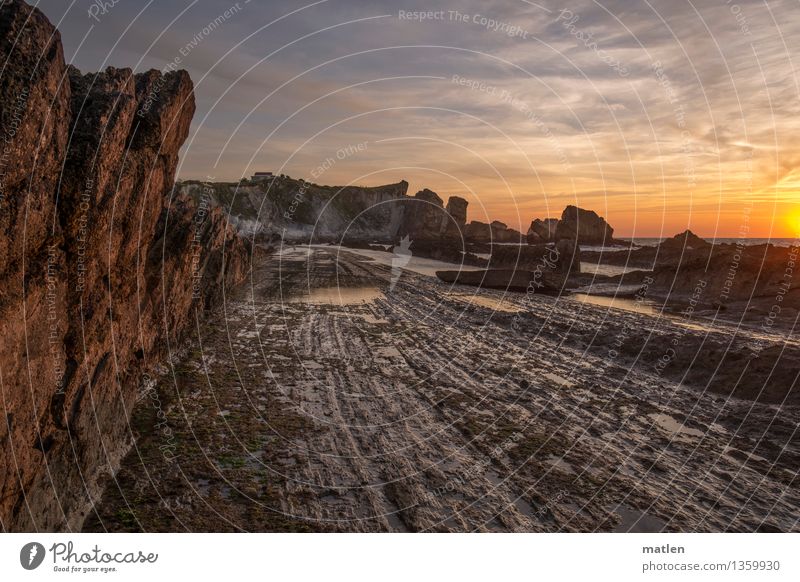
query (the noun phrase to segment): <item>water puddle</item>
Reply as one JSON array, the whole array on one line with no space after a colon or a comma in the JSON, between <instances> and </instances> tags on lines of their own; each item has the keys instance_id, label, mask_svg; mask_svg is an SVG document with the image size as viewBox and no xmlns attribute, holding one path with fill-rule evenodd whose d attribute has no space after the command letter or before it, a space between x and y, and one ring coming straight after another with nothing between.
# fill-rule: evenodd
<instances>
[{"instance_id":1,"label":"water puddle","mask_svg":"<svg viewBox=\"0 0 800 582\"><path fill-rule=\"evenodd\" d=\"M435 272L441 270L451 270L472 271L482 270L482 267L470 266L457 263L453 263L418 257L402 255L367 249L356 249L345 247L322 245L312 245L308 249L322 249L333 252L347 252L367 258L376 263L391 267L393 273L404 270L436 278Z\"/></svg>"},{"instance_id":2,"label":"water puddle","mask_svg":"<svg viewBox=\"0 0 800 582\"><path fill-rule=\"evenodd\" d=\"M524 311L521 307L512 303L504 298L498 298L486 295L478 295L456 294L450 293L445 295L449 298L455 299L457 301L462 302L496 311L507 313L518 313Z\"/></svg>"},{"instance_id":3,"label":"water puddle","mask_svg":"<svg viewBox=\"0 0 800 582\"><path fill-rule=\"evenodd\" d=\"M522 514L532 519L537 519L536 513L533 507L525 500L521 497L519 497L514 500L514 504L517 510Z\"/></svg>"},{"instance_id":4,"label":"water puddle","mask_svg":"<svg viewBox=\"0 0 800 582\"><path fill-rule=\"evenodd\" d=\"M570 298L582 303L608 308L612 308L637 313L649 315L657 315L658 311L657 306L651 302L626 298L591 295L580 293L575 293L570 296Z\"/></svg>"},{"instance_id":5,"label":"water puddle","mask_svg":"<svg viewBox=\"0 0 800 582\"><path fill-rule=\"evenodd\" d=\"M303 303L319 305L354 305L368 303L372 302L384 296L382 292L376 287L323 287L312 289L305 294L288 298L286 302L293 303Z\"/></svg>"},{"instance_id":6,"label":"water puddle","mask_svg":"<svg viewBox=\"0 0 800 582\"><path fill-rule=\"evenodd\" d=\"M636 510L623 505L619 505L610 510L621 517L622 521L615 527L614 532L635 533L655 533L663 531L667 524L662 520L645 512Z\"/></svg>"},{"instance_id":7,"label":"water puddle","mask_svg":"<svg viewBox=\"0 0 800 582\"><path fill-rule=\"evenodd\" d=\"M705 433L697 429L689 428L680 423L670 416L666 414L653 413L648 416L659 428L670 436L672 440L684 442L690 442L697 438L703 437Z\"/></svg>"},{"instance_id":8,"label":"water puddle","mask_svg":"<svg viewBox=\"0 0 800 582\"><path fill-rule=\"evenodd\" d=\"M581 273L584 274L604 276L618 276L641 269L634 267L591 263L585 262L581 262L580 265Z\"/></svg>"}]
</instances>

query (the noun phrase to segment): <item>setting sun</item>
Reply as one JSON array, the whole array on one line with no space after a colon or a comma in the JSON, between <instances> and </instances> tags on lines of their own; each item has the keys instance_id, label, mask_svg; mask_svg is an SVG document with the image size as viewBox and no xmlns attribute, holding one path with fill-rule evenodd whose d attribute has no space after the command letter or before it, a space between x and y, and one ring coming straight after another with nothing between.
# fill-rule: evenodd
<instances>
[{"instance_id":1,"label":"setting sun","mask_svg":"<svg viewBox=\"0 0 800 582\"><path fill-rule=\"evenodd\" d=\"M788 213L787 224L788 233L790 237L796 237L800 236L800 208L796 208Z\"/></svg>"}]
</instances>

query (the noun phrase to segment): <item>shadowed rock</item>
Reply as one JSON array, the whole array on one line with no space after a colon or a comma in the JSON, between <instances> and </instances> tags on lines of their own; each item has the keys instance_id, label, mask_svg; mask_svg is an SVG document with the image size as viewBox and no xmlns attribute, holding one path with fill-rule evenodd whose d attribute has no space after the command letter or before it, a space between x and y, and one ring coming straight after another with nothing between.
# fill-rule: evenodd
<instances>
[{"instance_id":1,"label":"shadowed rock","mask_svg":"<svg viewBox=\"0 0 800 582\"><path fill-rule=\"evenodd\" d=\"M544 243L554 241L556 237L556 231L559 220L551 217L545 219L534 219L531 224L527 233L527 242L530 244Z\"/></svg>"},{"instance_id":2,"label":"shadowed rock","mask_svg":"<svg viewBox=\"0 0 800 582\"><path fill-rule=\"evenodd\" d=\"M55 531L79 527L108 475L112 473L133 439L127 420L141 389L143 375L167 354L167 348L196 324L198 311L211 306L222 297L222 287L242 280L250 254L246 244L226 229L223 212L184 197L172 197L179 150L186 138L195 108L192 82L185 71L132 74L130 69L107 68L104 72L84 75L65 64L59 33L39 11L18 0L0 5L0 58L5 64L0 85L0 118L6 144L0 226L6 234L0 241L0 332L3 338L0 354L4 385L16 387L5 395L0 444L0 521L5 529Z\"/></svg>"},{"instance_id":3,"label":"shadowed rock","mask_svg":"<svg viewBox=\"0 0 800 582\"><path fill-rule=\"evenodd\" d=\"M603 218L593 211L582 209L571 205L566 207L556 228L556 239L575 239L580 244L602 244L606 242L610 243L613 239L613 230Z\"/></svg>"}]
</instances>

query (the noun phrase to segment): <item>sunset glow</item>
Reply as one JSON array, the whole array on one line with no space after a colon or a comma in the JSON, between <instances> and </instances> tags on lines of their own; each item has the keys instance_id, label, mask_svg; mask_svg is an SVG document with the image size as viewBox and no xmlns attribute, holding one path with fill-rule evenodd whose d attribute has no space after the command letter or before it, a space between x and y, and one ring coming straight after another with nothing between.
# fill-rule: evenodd
<instances>
[{"instance_id":1,"label":"sunset glow","mask_svg":"<svg viewBox=\"0 0 800 582\"><path fill-rule=\"evenodd\" d=\"M800 37L795 4L777 3L769 10L732 8L728 3L667 3L630 10L626 2L577 2L567 10L556 4L509 1L491 6L494 27L465 15L487 15L485 2L466 1L438 8L376 1L357 8L346 3L321 2L266 29L265 25L296 6L281 2L253 3L225 20L224 30L213 30L187 49L186 42L217 13L209 5L181 14L179 6L160 2L139 18L134 3L118 3L113 14L78 47L92 20L68 11L64 22L66 51L82 70L129 64L131 54L146 46L136 70L161 69L178 59L195 80L198 110L178 173L184 179L236 180L262 169L328 185L376 185L409 180L411 194L427 186L444 197L455 194L470 199L469 219L500 220L525 231L534 217L558 216L566 204L578 204L607 216L620 236L665 237L689 228L707 237L737 237L744 225L750 237L787 237L793 229L783 218L789 210L784 181L797 170L796 137L800 131L800 103L790 55ZM66 8L62 2L44 1L41 6L58 21ZM422 19L412 11L435 9L436 18ZM356 154L338 157L335 152L360 145ZM314 31L298 45L293 40ZM161 22L173 24L162 33Z\"/></svg>"}]
</instances>

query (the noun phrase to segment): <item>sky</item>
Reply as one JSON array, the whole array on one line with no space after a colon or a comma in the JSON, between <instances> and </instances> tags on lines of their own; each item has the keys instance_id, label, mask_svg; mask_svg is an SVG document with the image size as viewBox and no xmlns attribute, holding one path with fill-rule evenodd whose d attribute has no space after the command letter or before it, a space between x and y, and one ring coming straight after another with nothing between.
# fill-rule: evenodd
<instances>
[{"instance_id":1,"label":"sky","mask_svg":"<svg viewBox=\"0 0 800 582\"><path fill-rule=\"evenodd\" d=\"M469 220L498 220L525 231L533 218L557 217L568 203L594 210L608 219L618 236L669 237L688 228L705 237L800 237L800 1L652 0L573 1L471 0L428 2L341 0L169 0L43 0L35 3L61 31L66 59L86 73L112 66L142 70L176 67L188 70L195 84L197 109L178 172L180 179L238 180L261 170L330 185L378 185L408 180L411 194L427 186L445 199L456 194L469 200Z\"/></svg>"}]
</instances>

